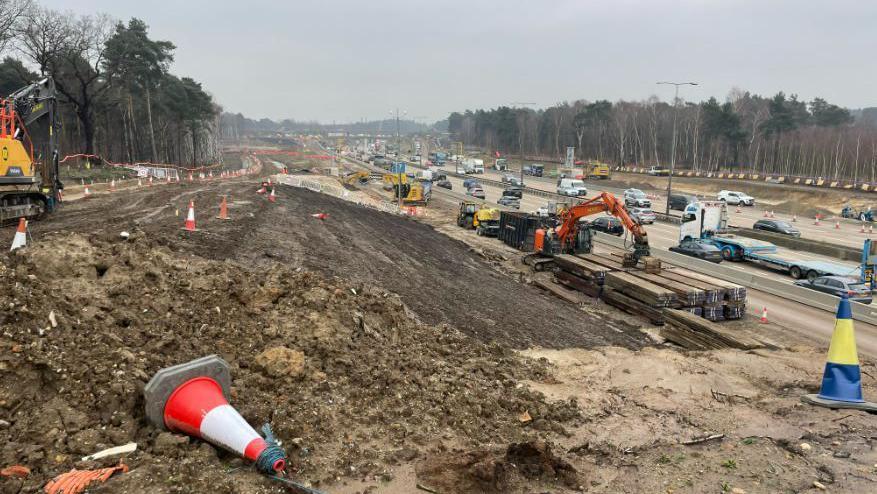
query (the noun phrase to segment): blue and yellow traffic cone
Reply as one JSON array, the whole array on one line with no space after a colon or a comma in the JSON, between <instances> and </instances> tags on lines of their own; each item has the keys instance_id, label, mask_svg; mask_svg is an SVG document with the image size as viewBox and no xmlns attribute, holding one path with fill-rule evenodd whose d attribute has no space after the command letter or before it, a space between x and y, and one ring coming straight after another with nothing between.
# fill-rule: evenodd
<instances>
[{"instance_id":1,"label":"blue and yellow traffic cone","mask_svg":"<svg viewBox=\"0 0 877 494\"><path fill-rule=\"evenodd\" d=\"M877 412L877 404L864 401L861 386L861 377L850 304L849 299L844 295L841 299L837 311L835 327L830 345L822 382L819 394L811 394L802 396L802 402L834 409L855 409L873 412Z\"/></svg>"}]
</instances>

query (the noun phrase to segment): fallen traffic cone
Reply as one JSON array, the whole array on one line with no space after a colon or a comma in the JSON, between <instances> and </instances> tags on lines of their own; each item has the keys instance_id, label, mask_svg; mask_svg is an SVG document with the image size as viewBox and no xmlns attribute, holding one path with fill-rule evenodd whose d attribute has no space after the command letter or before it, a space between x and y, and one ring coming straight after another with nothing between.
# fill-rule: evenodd
<instances>
[{"instance_id":1,"label":"fallen traffic cone","mask_svg":"<svg viewBox=\"0 0 877 494\"><path fill-rule=\"evenodd\" d=\"M761 323L765 324L769 322L768 319L768 311L766 307L763 307L762 311L761 312L760 323Z\"/></svg>"},{"instance_id":2,"label":"fallen traffic cone","mask_svg":"<svg viewBox=\"0 0 877 494\"><path fill-rule=\"evenodd\" d=\"M21 217L15 234L11 246L10 251L13 251L19 248L25 247L27 242L27 220L23 217Z\"/></svg>"},{"instance_id":3,"label":"fallen traffic cone","mask_svg":"<svg viewBox=\"0 0 877 494\"><path fill-rule=\"evenodd\" d=\"M179 433L183 433L203 440L255 462L257 470L270 475L285 471L287 455L275 440L267 424L262 428L265 439L255 431L228 401L231 385L230 371L227 363L215 354L186 363L163 369L157 372L144 388L146 414L150 422L157 427Z\"/></svg>"},{"instance_id":4,"label":"fallen traffic cone","mask_svg":"<svg viewBox=\"0 0 877 494\"><path fill-rule=\"evenodd\" d=\"M328 214L326 213L316 213L311 215L313 217L321 220L325 220L328 216Z\"/></svg>"},{"instance_id":5,"label":"fallen traffic cone","mask_svg":"<svg viewBox=\"0 0 877 494\"><path fill-rule=\"evenodd\" d=\"M189 203L187 217L184 226L184 230L189 231L196 231L195 219L194 206L194 202L192 199Z\"/></svg>"},{"instance_id":6,"label":"fallen traffic cone","mask_svg":"<svg viewBox=\"0 0 877 494\"><path fill-rule=\"evenodd\" d=\"M222 200L220 204L220 211L218 217L217 215L217 219L225 220L229 220L227 209L227 200L226 196L222 196Z\"/></svg>"},{"instance_id":7,"label":"fallen traffic cone","mask_svg":"<svg viewBox=\"0 0 877 494\"><path fill-rule=\"evenodd\" d=\"M809 394L801 397L802 402L834 409L845 408L877 412L877 404L863 401L861 377L850 304L848 297L843 294L838 306L835 326L829 349L821 386L819 394Z\"/></svg>"},{"instance_id":8,"label":"fallen traffic cone","mask_svg":"<svg viewBox=\"0 0 877 494\"><path fill-rule=\"evenodd\" d=\"M269 202L273 202L272 203L276 201L275 190L272 186L270 193L268 197Z\"/></svg>"}]
</instances>

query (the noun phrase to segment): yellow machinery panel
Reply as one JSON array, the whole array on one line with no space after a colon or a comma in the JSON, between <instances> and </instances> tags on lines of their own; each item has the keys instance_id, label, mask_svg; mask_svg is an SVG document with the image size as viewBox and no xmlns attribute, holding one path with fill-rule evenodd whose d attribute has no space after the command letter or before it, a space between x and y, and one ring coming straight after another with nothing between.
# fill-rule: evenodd
<instances>
[{"instance_id":1,"label":"yellow machinery panel","mask_svg":"<svg viewBox=\"0 0 877 494\"><path fill-rule=\"evenodd\" d=\"M28 154L23 144L20 140L9 137L2 137L0 140L0 184L17 183L21 183L24 181L31 183L35 180L33 163Z\"/></svg>"}]
</instances>

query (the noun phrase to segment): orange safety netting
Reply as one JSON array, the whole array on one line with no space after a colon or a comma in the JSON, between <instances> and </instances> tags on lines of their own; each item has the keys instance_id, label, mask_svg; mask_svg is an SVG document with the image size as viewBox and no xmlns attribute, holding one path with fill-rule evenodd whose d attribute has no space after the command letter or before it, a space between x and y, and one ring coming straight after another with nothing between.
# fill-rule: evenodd
<instances>
[{"instance_id":1,"label":"orange safety netting","mask_svg":"<svg viewBox=\"0 0 877 494\"><path fill-rule=\"evenodd\" d=\"M121 462L119 465L115 467L92 470L78 470L74 469L66 473L59 475L52 480L45 486L44 490L46 494L77 494L83 491L93 482L104 482L117 472L125 473L129 471L129 467Z\"/></svg>"},{"instance_id":2,"label":"orange safety netting","mask_svg":"<svg viewBox=\"0 0 877 494\"><path fill-rule=\"evenodd\" d=\"M14 465L1 469L0 470L0 477L10 477L24 478L28 476L31 472L29 468L25 466L19 465Z\"/></svg>"}]
</instances>

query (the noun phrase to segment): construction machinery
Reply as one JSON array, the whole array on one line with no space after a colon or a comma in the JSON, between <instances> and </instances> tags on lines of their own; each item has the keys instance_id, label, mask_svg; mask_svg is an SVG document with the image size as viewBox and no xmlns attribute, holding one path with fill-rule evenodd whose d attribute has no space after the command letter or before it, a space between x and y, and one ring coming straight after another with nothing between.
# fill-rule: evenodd
<instances>
[{"instance_id":1,"label":"construction machinery","mask_svg":"<svg viewBox=\"0 0 877 494\"><path fill-rule=\"evenodd\" d=\"M544 227L536 230L534 241L535 252L524 257L523 261L538 270L543 269L545 265L551 262L551 258L557 254L568 254L591 253L594 231L586 224L580 223L580 220L588 216L606 212L618 218L633 236L633 251L624 255L623 262L624 267L634 267L641 260L645 263L647 271L655 272L660 270L659 260L650 257L650 249L646 232L641 225L632 219L621 201L609 193L603 192L596 197L561 210L557 218L559 224L554 227Z\"/></svg>"},{"instance_id":2,"label":"construction machinery","mask_svg":"<svg viewBox=\"0 0 877 494\"><path fill-rule=\"evenodd\" d=\"M349 185L353 185L357 183L361 185L364 185L368 183L370 179L370 172L366 171L356 171L347 174L344 178L344 183Z\"/></svg>"},{"instance_id":3,"label":"construction machinery","mask_svg":"<svg viewBox=\"0 0 877 494\"><path fill-rule=\"evenodd\" d=\"M55 209L60 201L63 186L59 178L59 161L56 137L57 126L56 117L56 91L53 79L47 78L18 90L7 98L0 100L0 222L22 217L38 217ZM28 131L28 126L34 126L44 119L48 122L47 153L37 155L43 158L35 162L34 144Z\"/></svg>"},{"instance_id":4,"label":"construction machinery","mask_svg":"<svg viewBox=\"0 0 877 494\"><path fill-rule=\"evenodd\" d=\"M416 180L412 180L405 174L388 173L383 175L384 188L388 190L393 190L395 197L401 197L401 201L403 205L410 206L427 205L430 194L424 184Z\"/></svg>"},{"instance_id":5,"label":"construction machinery","mask_svg":"<svg viewBox=\"0 0 877 494\"><path fill-rule=\"evenodd\" d=\"M499 230L500 210L496 208L491 208L475 202L465 201L460 202L460 208L457 219L458 226L468 229L475 229L477 235L482 236L497 237Z\"/></svg>"}]
</instances>

